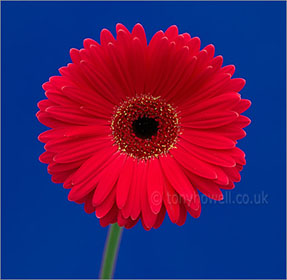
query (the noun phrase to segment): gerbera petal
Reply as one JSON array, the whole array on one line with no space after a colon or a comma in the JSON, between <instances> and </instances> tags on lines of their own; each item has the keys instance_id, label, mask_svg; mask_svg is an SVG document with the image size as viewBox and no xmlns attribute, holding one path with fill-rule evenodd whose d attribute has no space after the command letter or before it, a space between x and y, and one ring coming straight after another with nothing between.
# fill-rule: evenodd
<instances>
[{"instance_id":1,"label":"gerbera petal","mask_svg":"<svg viewBox=\"0 0 287 280\"><path fill-rule=\"evenodd\" d=\"M42 133L38 136L38 140L44 143L54 140L54 142L59 143L63 142L70 141L73 139L77 139L78 140L82 138L83 137L100 136L105 136L105 137L110 133L110 129L109 127L101 126L71 126L73 127L58 128L49 130Z\"/></svg>"},{"instance_id":2,"label":"gerbera petal","mask_svg":"<svg viewBox=\"0 0 287 280\"><path fill-rule=\"evenodd\" d=\"M147 41L144 29L142 25L138 23L134 26L134 27L132 31L132 35L135 39L135 37L139 38L139 39L144 46L145 46L147 45Z\"/></svg>"},{"instance_id":3,"label":"gerbera petal","mask_svg":"<svg viewBox=\"0 0 287 280\"><path fill-rule=\"evenodd\" d=\"M59 105L66 106L68 105L73 107L78 105L72 100L66 97L62 92L55 90L49 90L45 92L46 97L55 104L48 106L45 108L52 106Z\"/></svg>"},{"instance_id":4,"label":"gerbera petal","mask_svg":"<svg viewBox=\"0 0 287 280\"><path fill-rule=\"evenodd\" d=\"M83 45L85 49L89 49L91 45L99 45L99 43L94 40L90 38L86 38L85 40L84 38Z\"/></svg>"},{"instance_id":5,"label":"gerbera petal","mask_svg":"<svg viewBox=\"0 0 287 280\"><path fill-rule=\"evenodd\" d=\"M56 119L63 122L68 123L79 125L95 125L97 120L93 117L88 115L83 112L82 112L80 108L67 107L59 106L51 106L47 108L46 108L45 112L46 112L51 116Z\"/></svg>"},{"instance_id":6,"label":"gerbera petal","mask_svg":"<svg viewBox=\"0 0 287 280\"><path fill-rule=\"evenodd\" d=\"M109 102L113 104L117 104L120 101L119 96L121 94L111 94L115 91L114 90L110 85L109 81L106 78L100 71L96 71L97 69L91 65L88 61L82 60L81 59L80 65L84 72L93 89L104 99ZM108 46L110 46L111 43L110 42Z\"/></svg>"},{"instance_id":7,"label":"gerbera petal","mask_svg":"<svg viewBox=\"0 0 287 280\"><path fill-rule=\"evenodd\" d=\"M125 64L123 63L119 53L115 45L111 43L109 43L108 46L108 52L112 60L112 64L113 68L112 70L115 77L121 89L121 92L125 93L128 96L132 96L133 92L133 87L132 89L129 85L129 80L126 75L122 74L124 73L123 68ZM122 32L118 33L121 34L122 34Z\"/></svg>"},{"instance_id":8,"label":"gerbera petal","mask_svg":"<svg viewBox=\"0 0 287 280\"><path fill-rule=\"evenodd\" d=\"M234 125L239 126L237 127L243 128L247 126L251 123L251 121L248 117L241 115L240 115L234 123Z\"/></svg>"},{"instance_id":9,"label":"gerbera petal","mask_svg":"<svg viewBox=\"0 0 287 280\"><path fill-rule=\"evenodd\" d=\"M221 93L230 92L226 90L225 92L222 90L227 87L226 86L230 80L231 75L230 74L222 73L216 73L218 74L214 75L200 87L198 89L196 92L193 92L191 88L189 87L184 88L183 90L186 94L185 93L186 99L186 103L182 104L183 108L187 106L191 106L206 99L211 98Z\"/></svg>"},{"instance_id":10,"label":"gerbera petal","mask_svg":"<svg viewBox=\"0 0 287 280\"><path fill-rule=\"evenodd\" d=\"M120 209L122 214L124 218L128 219L131 215L133 208L134 204L134 200L136 196L137 189L141 188L139 187L141 186L137 186L137 178L139 175L138 164L135 162L133 162L132 170L133 172L131 175L130 179L130 183L128 195L126 202L122 208ZM141 175L141 177L144 181L145 179L144 177L143 179Z\"/></svg>"},{"instance_id":11,"label":"gerbera petal","mask_svg":"<svg viewBox=\"0 0 287 280\"><path fill-rule=\"evenodd\" d=\"M116 188L113 188L106 198L99 206L95 207L95 210L97 218L102 218L107 215L108 212L110 211L114 204L116 196Z\"/></svg>"},{"instance_id":12,"label":"gerbera petal","mask_svg":"<svg viewBox=\"0 0 287 280\"><path fill-rule=\"evenodd\" d=\"M189 46L190 52L190 53L192 56L197 55L200 49L201 42L199 37L195 37L191 38L187 43L188 48Z\"/></svg>"},{"instance_id":13,"label":"gerbera petal","mask_svg":"<svg viewBox=\"0 0 287 280\"><path fill-rule=\"evenodd\" d=\"M98 150L97 154L96 154L84 163L74 175L72 179L73 184L75 185L80 183L84 181L88 178L93 177L95 171L99 170L100 171L108 162L113 160L115 155L116 155L117 147L114 146L110 147L109 145Z\"/></svg>"},{"instance_id":14,"label":"gerbera petal","mask_svg":"<svg viewBox=\"0 0 287 280\"><path fill-rule=\"evenodd\" d=\"M46 151L39 156L39 160L40 162L48 164L52 162L53 160L54 155L55 157L55 153L49 152L50 151Z\"/></svg>"},{"instance_id":15,"label":"gerbera petal","mask_svg":"<svg viewBox=\"0 0 287 280\"><path fill-rule=\"evenodd\" d=\"M191 38L190 34L186 33L182 33L184 34L180 34L184 37L185 42L187 43Z\"/></svg>"},{"instance_id":16,"label":"gerbera petal","mask_svg":"<svg viewBox=\"0 0 287 280\"><path fill-rule=\"evenodd\" d=\"M213 166L213 168L217 175L217 178L214 180L213 181L221 186L224 185L224 186L228 185L230 181L228 176L227 175L223 170L222 167L218 166Z\"/></svg>"},{"instance_id":17,"label":"gerbera petal","mask_svg":"<svg viewBox=\"0 0 287 280\"><path fill-rule=\"evenodd\" d=\"M133 220L137 220L139 216L141 211L142 189L147 187L146 186L146 163L142 161L136 162L135 160L133 163L133 173L131 177L131 184L130 189L128 194L128 198L124 206L121 210L121 212L124 218L128 219L129 217Z\"/></svg>"},{"instance_id":18,"label":"gerbera petal","mask_svg":"<svg viewBox=\"0 0 287 280\"><path fill-rule=\"evenodd\" d=\"M117 52L118 64L117 65L118 69L121 69L120 75L120 79L125 82L124 83L127 87L127 89L125 93L127 96L134 96L135 92L134 84L133 79L134 76L131 72L132 57L131 56L133 44L133 40L132 40L131 36L124 31L119 31L118 34L118 41L114 48L118 51Z\"/></svg>"},{"instance_id":19,"label":"gerbera petal","mask_svg":"<svg viewBox=\"0 0 287 280\"><path fill-rule=\"evenodd\" d=\"M182 120L183 125L181 126L197 129L206 129L218 127L226 125L232 122L239 117L238 113L230 111L222 111L220 112L213 112L205 113L204 115L200 113L187 116Z\"/></svg>"},{"instance_id":20,"label":"gerbera petal","mask_svg":"<svg viewBox=\"0 0 287 280\"><path fill-rule=\"evenodd\" d=\"M234 160L230 154L230 150L216 150L204 148L200 147L201 146L194 145L184 140L183 140L179 142L179 145L183 147L186 151L187 153L191 153L192 154L199 159L212 164L227 167L234 167L236 164L235 160Z\"/></svg>"},{"instance_id":21,"label":"gerbera petal","mask_svg":"<svg viewBox=\"0 0 287 280\"><path fill-rule=\"evenodd\" d=\"M164 181L160 167L159 162L156 158L155 160L150 160L149 163L148 171L147 176L147 190L148 198L151 209L154 214L158 214L160 210L162 205L163 189L163 185Z\"/></svg>"},{"instance_id":22,"label":"gerbera petal","mask_svg":"<svg viewBox=\"0 0 287 280\"><path fill-rule=\"evenodd\" d=\"M237 114L240 114L246 111L251 105L251 101L246 99L242 99L239 104L238 104L232 109L237 112L239 113Z\"/></svg>"},{"instance_id":23,"label":"gerbera petal","mask_svg":"<svg viewBox=\"0 0 287 280\"><path fill-rule=\"evenodd\" d=\"M94 193L93 200L93 205L96 206L100 205L104 200L110 192L115 185L118 179L123 166L125 161L126 157L125 155L119 155L118 157L114 159L112 163L103 170L103 172L99 174L97 185L97 186Z\"/></svg>"},{"instance_id":24,"label":"gerbera petal","mask_svg":"<svg viewBox=\"0 0 287 280\"><path fill-rule=\"evenodd\" d=\"M220 150L221 149L230 149L235 147L235 142L232 140L228 138L215 133L211 133L208 131L199 130L186 128L180 137L193 144L207 148Z\"/></svg>"},{"instance_id":25,"label":"gerbera petal","mask_svg":"<svg viewBox=\"0 0 287 280\"><path fill-rule=\"evenodd\" d=\"M126 229L129 229L135 226L137 223L139 219L138 217L136 220L128 219L128 221L125 226Z\"/></svg>"},{"instance_id":26,"label":"gerbera petal","mask_svg":"<svg viewBox=\"0 0 287 280\"><path fill-rule=\"evenodd\" d=\"M129 30L122 24L121 23L117 23L116 26L116 31L118 34L119 30L123 30L129 34L130 34Z\"/></svg>"},{"instance_id":27,"label":"gerbera petal","mask_svg":"<svg viewBox=\"0 0 287 280\"><path fill-rule=\"evenodd\" d=\"M182 112L181 115L183 116L191 114L197 114L201 113L202 115L206 113L207 112L221 112L222 110L226 110L231 109L236 112L235 106L240 102L240 96L238 93L234 92L229 92L231 93L227 93L216 96L207 100L203 100L202 102L196 104Z\"/></svg>"},{"instance_id":28,"label":"gerbera petal","mask_svg":"<svg viewBox=\"0 0 287 280\"><path fill-rule=\"evenodd\" d=\"M193 208L196 209L199 207L198 202L196 198L196 193L193 187L181 168L179 166L175 160L171 157L168 157L164 158L160 158L160 163L165 176L170 183L171 185L178 193L184 201L190 201Z\"/></svg>"},{"instance_id":29,"label":"gerbera petal","mask_svg":"<svg viewBox=\"0 0 287 280\"><path fill-rule=\"evenodd\" d=\"M173 25L169 27L165 32L165 36L171 41L175 39L178 35L178 29L176 25Z\"/></svg>"},{"instance_id":30,"label":"gerbera petal","mask_svg":"<svg viewBox=\"0 0 287 280\"><path fill-rule=\"evenodd\" d=\"M245 153L240 149L237 147L236 147L230 151L230 154L238 164L245 165L246 163L245 157Z\"/></svg>"},{"instance_id":31,"label":"gerbera petal","mask_svg":"<svg viewBox=\"0 0 287 280\"><path fill-rule=\"evenodd\" d=\"M181 202L179 206L180 206L180 210L179 217L176 223L178 226L182 226L185 222L186 221L187 213L185 206L185 203ZM199 211L197 210L192 210L197 212ZM199 208L200 210L200 205Z\"/></svg>"},{"instance_id":32,"label":"gerbera petal","mask_svg":"<svg viewBox=\"0 0 287 280\"><path fill-rule=\"evenodd\" d=\"M235 71L235 66L233 65L228 65L223 67L222 67L220 71L223 73L227 73L231 75L232 77Z\"/></svg>"},{"instance_id":33,"label":"gerbera petal","mask_svg":"<svg viewBox=\"0 0 287 280\"><path fill-rule=\"evenodd\" d=\"M46 100L42 100L37 103L38 108L42 111L43 111L47 110L45 109L51 106L55 106L57 104L48 99L44 99Z\"/></svg>"},{"instance_id":34,"label":"gerbera petal","mask_svg":"<svg viewBox=\"0 0 287 280\"><path fill-rule=\"evenodd\" d=\"M58 128L66 126L70 126L72 125L66 122L61 121L52 117L54 116L46 112L38 111L36 115L36 116L41 123L50 128Z\"/></svg>"},{"instance_id":35,"label":"gerbera petal","mask_svg":"<svg viewBox=\"0 0 287 280\"><path fill-rule=\"evenodd\" d=\"M136 168L137 170L135 174L136 176L134 182L134 190L133 195L131 198L132 204L132 208L130 214L131 219L133 220L137 220L141 212L141 195L142 187L143 189L146 185L147 168L148 168L147 164L145 161L141 161L137 163Z\"/></svg>"},{"instance_id":36,"label":"gerbera petal","mask_svg":"<svg viewBox=\"0 0 287 280\"><path fill-rule=\"evenodd\" d=\"M234 142L236 142L236 140L244 138L246 135L245 131L239 127L241 126L239 125L237 125L238 120L240 117L240 116L232 123L221 127L213 128L209 129L208 131L217 135L219 135L218 134L222 136L230 139Z\"/></svg>"},{"instance_id":37,"label":"gerbera petal","mask_svg":"<svg viewBox=\"0 0 287 280\"><path fill-rule=\"evenodd\" d=\"M209 179L216 179L217 175L211 165L193 156L188 150L180 148L172 150L170 152L174 157L177 162L182 166L194 173L202 177Z\"/></svg>"},{"instance_id":38,"label":"gerbera petal","mask_svg":"<svg viewBox=\"0 0 287 280\"><path fill-rule=\"evenodd\" d=\"M135 161L132 157L128 157L125 162L121 173L120 174L119 179L117 183L116 190L116 200L118 208L121 209L123 208L127 200L130 188L135 186L131 186L133 176Z\"/></svg>"},{"instance_id":39,"label":"gerbera petal","mask_svg":"<svg viewBox=\"0 0 287 280\"><path fill-rule=\"evenodd\" d=\"M70 175L74 173L77 169L72 169L74 170L64 171L60 173L54 173L51 178L52 182L57 183L63 183Z\"/></svg>"},{"instance_id":40,"label":"gerbera petal","mask_svg":"<svg viewBox=\"0 0 287 280\"><path fill-rule=\"evenodd\" d=\"M241 89L245 86L246 82L244 79L240 78L233 78L235 79L231 79L227 85L225 89L227 91L234 91L238 92L242 90Z\"/></svg>"},{"instance_id":41,"label":"gerbera petal","mask_svg":"<svg viewBox=\"0 0 287 280\"><path fill-rule=\"evenodd\" d=\"M181 34L177 36L174 41L176 45L176 49L178 50L186 46L186 42L185 37Z\"/></svg>"},{"instance_id":42,"label":"gerbera petal","mask_svg":"<svg viewBox=\"0 0 287 280\"><path fill-rule=\"evenodd\" d=\"M217 70L218 68L219 70L222 65L223 61L223 57L221 56L217 56L213 58L210 64L213 68Z\"/></svg>"},{"instance_id":43,"label":"gerbera petal","mask_svg":"<svg viewBox=\"0 0 287 280\"><path fill-rule=\"evenodd\" d=\"M86 159L92 156L97 152L103 148L108 147L109 145L105 140L101 141L94 141L96 140L85 143L81 143L81 147L79 144L75 144L75 146L69 149L62 151L58 153L54 156L53 160L58 163L68 163L72 162Z\"/></svg>"},{"instance_id":44,"label":"gerbera petal","mask_svg":"<svg viewBox=\"0 0 287 280\"><path fill-rule=\"evenodd\" d=\"M220 185L221 189L231 190L235 188L235 186L233 182L231 181L226 185L221 185L221 187Z\"/></svg>"},{"instance_id":45,"label":"gerbera petal","mask_svg":"<svg viewBox=\"0 0 287 280\"><path fill-rule=\"evenodd\" d=\"M76 162L64 164L53 162L48 165L48 171L50 174L55 173L70 171L74 169L78 169L81 166L84 161L76 161Z\"/></svg>"},{"instance_id":46,"label":"gerbera petal","mask_svg":"<svg viewBox=\"0 0 287 280\"><path fill-rule=\"evenodd\" d=\"M106 29L102 29L102 30L100 34L100 39L101 45L106 45L111 42L112 43L116 42L115 41L115 40L111 32L110 31Z\"/></svg>"},{"instance_id":47,"label":"gerbera petal","mask_svg":"<svg viewBox=\"0 0 287 280\"><path fill-rule=\"evenodd\" d=\"M165 206L169 217L171 221L171 222L175 223L178 221L180 213L180 206L179 204L181 199L180 198L180 197L173 188L167 180L165 184L163 199L163 202Z\"/></svg>"},{"instance_id":48,"label":"gerbera petal","mask_svg":"<svg viewBox=\"0 0 287 280\"><path fill-rule=\"evenodd\" d=\"M218 184L217 184L211 180L208 180L197 176L189 172L188 171L187 175L195 188L197 189L208 197L214 200L219 200L219 201L223 199L223 195L220 189Z\"/></svg>"},{"instance_id":49,"label":"gerbera petal","mask_svg":"<svg viewBox=\"0 0 287 280\"><path fill-rule=\"evenodd\" d=\"M157 43L157 47L155 48L151 48L149 53L150 55L150 60L149 58L150 63L148 68L145 87L145 91L148 93L154 92L157 87L159 82L162 80L162 76L166 74L167 69L162 67L163 64L166 63L166 60L169 54L168 52L169 48L169 43L167 38L163 36Z\"/></svg>"},{"instance_id":50,"label":"gerbera petal","mask_svg":"<svg viewBox=\"0 0 287 280\"><path fill-rule=\"evenodd\" d=\"M146 76L145 69L145 51L139 38L135 37L132 41L132 48L131 55L133 56L132 63L132 71L131 75L133 76L133 80L135 92L138 94L142 94L144 93L145 79L145 74Z\"/></svg>"},{"instance_id":51,"label":"gerbera petal","mask_svg":"<svg viewBox=\"0 0 287 280\"><path fill-rule=\"evenodd\" d=\"M80 53L79 55L79 50L74 48L71 48L70 51L70 55L72 62L78 64L80 62L81 58Z\"/></svg>"},{"instance_id":52,"label":"gerbera petal","mask_svg":"<svg viewBox=\"0 0 287 280\"><path fill-rule=\"evenodd\" d=\"M141 186L141 193L140 200L141 206L142 220L147 229L151 229L155 223L156 221L157 215L152 212L149 202L147 188L147 180L143 180L143 184ZM147 172L145 172L144 175L145 177Z\"/></svg>"},{"instance_id":53,"label":"gerbera petal","mask_svg":"<svg viewBox=\"0 0 287 280\"><path fill-rule=\"evenodd\" d=\"M114 203L114 205L111 209L105 216L100 219L100 225L103 227L105 227L111 224L113 224L117 222L118 213L118 209L116 205Z\"/></svg>"},{"instance_id":54,"label":"gerbera petal","mask_svg":"<svg viewBox=\"0 0 287 280\"><path fill-rule=\"evenodd\" d=\"M46 82L42 84L42 86L43 90L48 91L46 90L51 90L55 89L54 85L49 82Z\"/></svg>"},{"instance_id":55,"label":"gerbera petal","mask_svg":"<svg viewBox=\"0 0 287 280\"><path fill-rule=\"evenodd\" d=\"M177 51L174 55L174 59L176 62L175 66L172 64L168 66L173 70L169 73L165 75L167 80L165 83L164 87L158 87L159 89L154 91L158 94L163 96L168 99L167 100L171 99L171 95L174 96L176 91L177 93L187 81L190 77L194 69L195 64L195 59L193 59L189 64L188 54L189 56L189 51L188 47L183 47L183 48Z\"/></svg>"},{"instance_id":56,"label":"gerbera petal","mask_svg":"<svg viewBox=\"0 0 287 280\"><path fill-rule=\"evenodd\" d=\"M60 77L53 77L48 80L52 83L53 83L58 90L62 90L60 89L65 86L79 87L83 89L84 90L88 90L93 86L84 74L79 64L69 63L66 67L62 67L58 70L62 76Z\"/></svg>"},{"instance_id":57,"label":"gerbera petal","mask_svg":"<svg viewBox=\"0 0 287 280\"><path fill-rule=\"evenodd\" d=\"M206 48L205 46L203 50L206 50L208 54L208 60L211 60L214 56L215 52L215 48L213 44L210 44L206 46Z\"/></svg>"},{"instance_id":58,"label":"gerbera petal","mask_svg":"<svg viewBox=\"0 0 287 280\"><path fill-rule=\"evenodd\" d=\"M95 91L88 91L86 90L84 91L75 87L68 86L64 86L63 88L62 86L62 91L65 95L79 104L84 105L88 105L92 107L95 111L99 112L104 115L109 115L112 111L112 107L110 102L108 102L104 99L102 99L100 103L99 100Z\"/></svg>"},{"instance_id":59,"label":"gerbera petal","mask_svg":"<svg viewBox=\"0 0 287 280\"><path fill-rule=\"evenodd\" d=\"M198 192L196 191L198 199L199 199L199 205L198 209L192 209L194 208L190 207L190 203L186 202L185 205L185 207L189 214L194 218L198 218L200 216L201 212L201 205L199 197ZM183 223L185 221L186 215L182 217L184 219ZM180 220L179 221L180 223Z\"/></svg>"},{"instance_id":60,"label":"gerbera petal","mask_svg":"<svg viewBox=\"0 0 287 280\"><path fill-rule=\"evenodd\" d=\"M84 203L85 203L84 205L84 209L86 213L90 214L94 212L95 212L95 208L92 203L92 201L93 193L91 192L92 193L88 194Z\"/></svg>"},{"instance_id":61,"label":"gerbera petal","mask_svg":"<svg viewBox=\"0 0 287 280\"><path fill-rule=\"evenodd\" d=\"M241 180L241 176L238 169L235 167L229 168L223 167L223 171L227 174L228 177L229 175L230 181L235 182L239 182Z\"/></svg>"},{"instance_id":62,"label":"gerbera petal","mask_svg":"<svg viewBox=\"0 0 287 280\"><path fill-rule=\"evenodd\" d=\"M125 227L126 225L129 221L129 219L125 219L120 211L119 210L117 218L117 222L119 227Z\"/></svg>"},{"instance_id":63,"label":"gerbera petal","mask_svg":"<svg viewBox=\"0 0 287 280\"><path fill-rule=\"evenodd\" d=\"M157 219L153 227L156 229L160 227L165 217L166 211L165 207L163 205L160 211L157 216Z\"/></svg>"}]
</instances>

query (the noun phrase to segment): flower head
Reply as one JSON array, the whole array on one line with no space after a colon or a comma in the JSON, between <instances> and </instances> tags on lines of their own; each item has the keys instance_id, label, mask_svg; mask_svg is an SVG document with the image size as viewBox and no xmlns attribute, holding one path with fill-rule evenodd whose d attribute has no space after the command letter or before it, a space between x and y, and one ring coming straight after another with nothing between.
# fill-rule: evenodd
<instances>
[{"instance_id":1,"label":"flower head","mask_svg":"<svg viewBox=\"0 0 287 280\"><path fill-rule=\"evenodd\" d=\"M234 189L234 182L240 181L240 172L245 164L245 155L236 145L238 140L246 135L243 129L251 122L247 117L240 115L251 105L250 101L241 98L239 92L246 82L239 78L231 78L235 70L233 65L222 67L223 60L221 56L214 57L214 45L208 45L200 51L200 38L191 38L188 33L179 34L176 26L169 27L165 32L161 31L157 32L148 45L143 27L139 24L135 25L131 33L122 24L118 24L116 40L106 28L101 31L100 44L91 39L84 40L84 48L80 50L71 49L70 54L73 62L59 69L60 75L52 77L43 86L47 99L40 101L38 105L40 110L37 114L39 121L52 129L41 134L38 139L45 143L45 151L40 157L40 161L48 164L48 171L52 176L52 182L63 183L65 188L70 189L68 199L77 203L84 203L84 208L87 213L95 212L102 226L117 222L121 226L129 228L135 225L140 219L145 229L156 228L160 226L167 211L172 222L181 225L185 222L187 211L194 217L200 216L201 206L198 191L215 200L223 199L221 189Z\"/></svg>"}]
</instances>

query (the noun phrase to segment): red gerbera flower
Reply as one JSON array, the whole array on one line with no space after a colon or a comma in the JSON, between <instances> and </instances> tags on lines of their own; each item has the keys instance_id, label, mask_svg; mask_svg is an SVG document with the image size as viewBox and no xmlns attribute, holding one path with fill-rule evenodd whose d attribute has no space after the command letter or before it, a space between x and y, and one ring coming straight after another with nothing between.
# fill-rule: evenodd
<instances>
[{"instance_id":1,"label":"red gerbera flower","mask_svg":"<svg viewBox=\"0 0 287 280\"><path fill-rule=\"evenodd\" d=\"M131 228L140 218L145 229L158 228L163 221L166 211L172 222L181 225L185 222L187 211L194 217L200 216L201 207L198 191L216 200L222 200L222 189L234 189L234 182L240 181L240 172L245 162L245 154L234 145L247 134L242 129L251 122L247 117L240 115L251 105L250 101L241 98L238 92L243 88L245 81L239 78L231 79L236 67L232 65L222 67L223 58L219 56L214 57L214 45L208 45L200 51L200 38L191 38L188 33L179 34L176 26L169 27L166 32L160 31L156 33L148 45L143 27L139 24L135 25L131 33L120 23L116 27L117 39L106 29L102 30L99 43L91 39L84 40L84 48L80 50L74 49L70 51L72 63L59 69L61 75L52 77L43 86L47 99L40 101L38 105L40 110L37 114L39 121L52 129L41 134L38 139L45 143L45 151L40 157L40 161L48 164L48 171L52 176L52 181L56 183L64 183L64 188L71 189L68 198L77 203L84 203L86 213L95 212L102 226L117 222L121 226Z\"/></svg>"}]
</instances>

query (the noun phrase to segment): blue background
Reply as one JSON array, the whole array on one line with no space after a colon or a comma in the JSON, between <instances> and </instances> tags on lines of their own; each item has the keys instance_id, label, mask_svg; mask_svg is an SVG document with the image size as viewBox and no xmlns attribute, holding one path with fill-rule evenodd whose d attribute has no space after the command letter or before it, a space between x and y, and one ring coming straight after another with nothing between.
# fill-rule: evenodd
<instances>
[{"instance_id":1,"label":"blue background","mask_svg":"<svg viewBox=\"0 0 287 280\"><path fill-rule=\"evenodd\" d=\"M97 278L107 230L102 228L95 216L85 214L82 206L67 201L67 190L51 182L45 165L38 162L38 156L43 152L43 146L37 139L38 134L46 129L36 119L36 103L45 97L41 85L52 75L56 75L58 68L70 62L68 50L72 47L81 48L83 39L90 36L98 41L101 28L109 28L115 35L115 23L121 22L131 29L136 22L143 23L149 40L156 31L177 23L180 32L188 32L193 36L200 36L203 46L212 43L216 46L216 54L224 55L224 64L236 64L236 77L244 77L248 82L242 93L243 97L252 100L253 104L247 114L252 120L251 126L247 128L247 137L238 144L247 153L247 165L242 174L242 181L231 193L233 199L237 194L246 195L252 200L254 195L267 194L267 202L259 204L205 203L200 219L188 217L184 226L179 227L171 223L167 217L160 229L147 232L139 224L133 229L124 231L115 277L120 278L285 278L286 219L285 210L286 200L285 177L285 60L285 2L279 2L166 2L119 3L81 2L45 2L39 3L2 2L2 248L2 278Z\"/></svg>"}]
</instances>

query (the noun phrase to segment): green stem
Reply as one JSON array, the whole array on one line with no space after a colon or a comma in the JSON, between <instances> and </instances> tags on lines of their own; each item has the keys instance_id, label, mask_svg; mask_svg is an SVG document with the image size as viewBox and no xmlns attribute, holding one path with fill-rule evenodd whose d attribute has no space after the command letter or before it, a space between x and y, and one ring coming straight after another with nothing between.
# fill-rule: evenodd
<instances>
[{"instance_id":1,"label":"green stem","mask_svg":"<svg viewBox=\"0 0 287 280\"><path fill-rule=\"evenodd\" d=\"M111 225L110 226L107 238L103 255L101 270L100 275L100 279L111 279L113 276L113 274L117 257L118 250L120 242L122 230L122 228L117 225L117 223Z\"/></svg>"}]
</instances>

